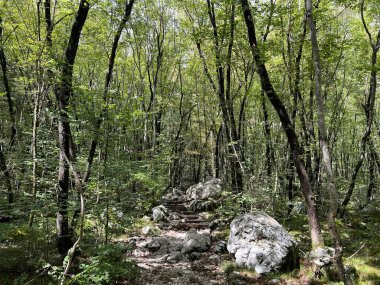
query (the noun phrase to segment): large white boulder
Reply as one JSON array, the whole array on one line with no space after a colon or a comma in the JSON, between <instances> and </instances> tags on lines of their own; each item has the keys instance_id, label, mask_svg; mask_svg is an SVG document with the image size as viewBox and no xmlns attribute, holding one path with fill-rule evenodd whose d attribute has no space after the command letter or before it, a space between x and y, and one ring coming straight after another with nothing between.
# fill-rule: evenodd
<instances>
[{"instance_id":1,"label":"large white boulder","mask_svg":"<svg viewBox=\"0 0 380 285\"><path fill-rule=\"evenodd\" d=\"M289 271L299 267L299 258L297 244L293 237L275 220L264 212L258 211L242 215L234 219L230 225L230 234L227 246L228 251L235 255L236 263L240 266L254 269L258 274L274 271Z\"/></svg>"},{"instance_id":2,"label":"large white boulder","mask_svg":"<svg viewBox=\"0 0 380 285\"><path fill-rule=\"evenodd\" d=\"M219 195L222 190L221 184L221 180L217 178L214 178L206 182L201 182L190 187L186 190L186 196L188 200L198 200L207 199L211 197L215 197Z\"/></svg>"}]
</instances>

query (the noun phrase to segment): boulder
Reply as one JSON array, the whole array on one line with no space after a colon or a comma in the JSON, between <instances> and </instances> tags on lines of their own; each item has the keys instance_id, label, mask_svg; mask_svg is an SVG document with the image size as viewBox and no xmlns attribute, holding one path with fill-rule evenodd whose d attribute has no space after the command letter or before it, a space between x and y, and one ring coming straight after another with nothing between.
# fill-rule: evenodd
<instances>
[{"instance_id":1,"label":"boulder","mask_svg":"<svg viewBox=\"0 0 380 285\"><path fill-rule=\"evenodd\" d=\"M146 236L149 236L156 235L160 234L161 230L156 226L146 226L141 229L142 234Z\"/></svg>"},{"instance_id":2,"label":"boulder","mask_svg":"<svg viewBox=\"0 0 380 285\"><path fill-rule=\"evenodd\" d=\"M226 249L227 243L225 241L221 240L217 242L214 246L213 250L215 254L222 254L226 252L228 250Z\"/></svg>"},{"instance_id":3,"label":"boulder","mask_svg":"<svg viewBox=\"0 0 380 285\"><path fill-rule=\"evenodd\" d=\"M181 252L183 253L181 254L188 254L194 252L204 252L208 250L210 246L210 242L211 242L209 237L198 233L196 229L190 229L186 234L183 247Z\"/></svg>"},{"instance_id":4,"label":"boulder","mask_svg":"<svg viewBox=\"0 0 380 285\"><path fill-rule=\"evenodd\" d=\"M163 197L164 200L180 200L180 201L185 199L186 197L185 193L182 191L176 188L170 188L167 192Z\"/></svg>"},{"instance_id":5,"label":"boulder","mask_svg":"<svg viewBox=\"0 0 380 285\"><path fill-rule=\"evenodd\" d=\"M188 208L189 210L194 212L201 211L211 211L217 208L218 204L214 199L210 198L209 200L196 200L198 199L193 200L189 203Z\"/></svg>"},{"instance_id":6,"label":"boulder","mask_svg":"<svg viewBox=\"0 0 380 285\"><path fill-rule=\"evenodd\" d=\"M331 265L332 264L335 252L334 248L326 247L319 247L314 250L310 252L309 257L312 261L315 264L320 268Z\"/></svg>"},{"instance_id":7,"label":"boulder","mask_svg":"<svg viewBox=\"0 0 380 285\"><path fill-rule=\"evenodd\" d=\"M221 193L222 189L221 184L221 180L216 178L214 178L206 182L202 182L197 184L190 187L186 190L186 196L188 200L198 200L207 199L211 197L215 197L219 195Z\"/></svg>"},{"instance_id":8,"label":"boulder","mask_svg":"<svg viewBox=\"0 0 380 285\"><path fill-rule=\"evenodd\" d=\"M155 255L157 255L162 256L167 254L171 254L175 252L180 252L182 248L182 244L179 242L168 238L162 237L152 237L140 245L145 248L146 248L151 252L155 253Z\"/></svg>"},{"instance_id":9,"label":"boulder","mask_svg":"<svg viewBox=\"0 0 380 285\"><path fill-rule=\"evenodd\" d=\"M166 259L169 262L174 263L179 261L182 260L182 255L180 251L175 251L171 253L170 253Z\"/></svg>"},{"instance_id":10,"label":"boulder","mask_svg":"<svg viewBox=\"0 0 380 285\"><path fill-rule=\"evenodd\" d=\"M152 210L153 214L153 219L155 222L166 221L169 214L169 213L165 206L161 205L160 205L156 207L155 206Z\"/></svg>"},{"instance_id":11,"label":"boulder","mask_svg":"<svg viewBox=\"0 0 380 285\"><path fill-rule=\"evenodd\" d=\"M258 211L242 215L234 219L230 225L230 234L227 247L228 251L235 255L236 262L240 266L254 269L258 274L274 271L290 271L299 267L299 258L297 244L294 238L275 220L264 212Z\"/></svg>"},{"instance_id":12,"label":"boulder","mask_svg":"<svg viewBox=\"0 0 380 285\"><path fill-rule=\"evenodd\" d=\"M212 221L211 221L209 225L210 230L213 231L217 229L223 228L227 228L229 223L232 220L228 219L216 219Z\"/></svg>"},{"instance_id":13,"label":"boulder","mask_svg":"<svg viewBox=\"0 0 380 285\"><path fill-rule=\"evenodd\" d=\"M176 188L173 188L172 191L172 195L173 199L181 200L184 196L185 198L185 193L182 191Z\"/></svg>"}]
</instances>

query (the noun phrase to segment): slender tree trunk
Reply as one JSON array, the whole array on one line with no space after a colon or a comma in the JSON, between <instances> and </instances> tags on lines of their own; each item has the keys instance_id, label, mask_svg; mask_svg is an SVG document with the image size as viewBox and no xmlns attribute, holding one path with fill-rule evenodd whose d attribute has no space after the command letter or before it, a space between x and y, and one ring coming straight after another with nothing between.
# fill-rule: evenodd
<instances>
[{"instance_id":1,"label":"slender tree trunk","mask_svg":"<svg viewBox=\"0 0 380 285\"><path fill-rule=\"evenodd\" d=\"M4 150L3 145L0 141L0 169L3 173L5 177L5 182L7 190L8 199L8 203L11 204L14 202L14 194L12 188L12 182L9 170L7 164L4 154Z\"/></svg>"},{"instance_id":2,"label":"slender tree trunk","mask_svg":"<svg viewBox=\"0 0 380 285\"><path fill-rule=\"evenodd\" d=\"M278 96L271 82L265 65L261 57L257 42L254 23L247 0L240 0L241 3L248 34L248 38L255 63L259 74L262 87L276 111L282 124L282 126L287 137L293 157L298 176L300 180L302 192L305 200L308 212L308 216L312 245L313 248L323 245L323 239L321 234L319 222L314 201L315 199L311 187L309 179L302 156L302 151L292 124L289 117L287 110Z\"/></svg>"},{"instance_id":3,"label":"slender tree trunk","mask_svg":"<svg viewBox=\"0 0 380 285\"><path fill-rule=\"evenodd\" d=\"M17 131L16 130L15 113L13 105L13 99L11 95L11 90L7 74L7 62L3 47L3 25L2 18L0 15L0 61L3 77L3 82L5 90L9 111L11 126L10 142L9 145L11 149L15 141ZM7 191L8 199L8 203L11 204L14 202L14 195L12 187L12 183L11 172L9 168L6 160L4 148L3 144L0 144L0 169L4 174L6 182Z\"/></svg>"},{"instance_id":4,"label":"slender tree trunk","mask_svg":"<svg viewBox=\"0 0 380 285\"><path fill-rule=\"evenodd\" d=\"M3 26L2 17L0 17L0 61L3 77L3 82L5 90L5 94L7 99L9 111L11 125L11 129L10 142L9 144L11 148L15 142L16 134L17 134L15 114L12 95L10 86L7 74L8 71L7 66L7 61L5 53L3 47Z\"/></svg>"},{"instance_id":5,"label":"slender tree trunk","mask_svg":"<svg viewBox=\"0 0 380 285\"><path fill-rule=\"evenodd\" d=\"M379 29L376 42L373 41L372 36L368 29L367 25L365 21L363 12L364 8L364 0L362 0L361 5L361 17L364 28L367 34L372 48L371 67L371 75L369 93L365 105L366 124L366 128L361 141L361 152L358 160L355 166L354 171L352 175L350 184L344 200L341 205L339 212L343 216L345 212L345 209L349 202L353 193L354 187L355 189L356 180L364 160L366 152L366 144L370 138L373 120L375 101L376 96L377 78L377 54L380 48L380 29Z\"/></svg>"},{"instance_id":6,"label":"slender tree trunk","mask_svg":"<svg viewBox=\"0 0 380 285\"><path fill-rule=\"evenodd\" d=\"M37 182L37 154L38 144L37 146L38 140L37 135L38 131L39 119L40 104L42 92L42 82L39 82L38 87L38 89L35 95L33 115L33 119L32 140L32 157L33 161L32 170L32 195L33 205L36 199L38 183ZM32 227L34 219L35 212L32 208L29 217L29 221L28 223L29 227Z\"/></svg>"},{"instance_id":7,"label":"slender tree trunk","mask_svg":"<svg viewBox=\"0 0 380 285\"><path fill-rule=\"evenodd\" d=\"M262 106L264 122L264 129L266 148L265 154L267 165L267 176L270 177L272 176L272 161L273 151L271 143L271 133L269 119L268 113L265 101L265 94L264 90L261 90L261 94Z\"/></svg>"},{"instance_id":8,"label":"slender tree trunk","mask_svg":"<svg viewBox=\"0 0 380 285\"><path fill-rule=\"evenodd\" d=\"M41 65L41 59L37 57L36 62L36 73L37 89L34 96L33 120L32 135L32 158L33 162L32 169L32 208L30 212L29 217L28 226L32 227L34 220L35 213L34 206L36 199L38 183L37 180L37 167L38 137L37 139L39 122L40 102L44 88L43 75L43 69ZM38 42L41 42L41 8L42 0L37 2L37 15L38 23L37 27L38 29L37 34L37 38Z\"/></svg>"},{"instance_id":9,"label":"slender tree trunk","mask_svg":"<svg viewBox=\"0 0 380 285\"><path fill-rule=\"evenodd\" d=\"M219 98L220 107L222 111L222 117L224 125L225 134L227 139L228 146L229 160L231 175L231 181L233 189L237 192L242 191L244 186L243 175L244 170L240 155L240 146L238 132L234 114L233 101L231 97L231 65L232 51L234 39L235 21L235 4L232 2L230 16L230 30L226 63L226 68L224 68L222 56L221 40L219 35L214 6L214 4L211 0L207 0L208 14L211 22L213 34L217 80L217 87L215 84L210 74L209 74L206 62L200 47L200 41L197 42L197 47L204 66L204 70L214 90L217 94Z\"/></svg>"},{"instance_id":10,"label":"slender tree trunk","mask_svg":"<svg viewBox=\"0 0 380 285\"><path fill-rule=\"evenodd\" d=\"M83 181L86 184L90 176L91 170L96 149L97 145L99 141L100 132L100 128L106 114L107 110L107 104L108 92L110 87L116 54L120 38L125 25L129 19L133 8L134 0L126 1L125 8L123 17L119 25L114 38L108 64L108 70L106 75L104 87L102 95L102 108L98 118L95 124L95 135L91 143L89 154L87 160L87 167L85 175Z\"/></svg>"},{"instance_id":11,"label":"slender tree trunk","mask_svg":"<svg viewBox=\"0 0 380 285\"><path fill-rule=\"evenodd\" d=\"M329 229L334 243L335 253L334 258L340 279L347 285L352 284L351 280L346 276L342 259L343 255L343 250L335 222L338 208L338 195L336 191L331 158L328 144L327 131L325 121L324 99L321 91L322 89L321 61L320 59L316 25L313 16L313 7L312 0L305 0L306 13L306 17L309 25L311 37L312 51L314 63L315 77L315 93L318 117L319 134L319 138L327 181L330 199L330 204L328 216Z\"/></svg>"},{"instance_id":12,"label":"slender tree trunk","mask_svg":"<svg viewBox=\"0 0 380 285\"><path fill-rule=\"evenodd\" d=\"M61 72L58 85L56 89L56 96L59 108L59 120L58 125L60 156L59 161L58 186L58 202L57 225L57 244L58 252L62 255L66 255L68 251L73 244L69 231L68 216L69 177L69 164L67 158L70 162L73 158L72 147L72 138L68 113L69 101L72 94L72 84L73 68L78 48L81 32L87 17L90 6L86 0L81 0L79 6L71 31L69 40L66 49L61 68Z\"/></svg>"},{"instance_id":13,"label":"slender tree trunk","mask_svg":"<svg viewBox=\"0 0 380 285\"><path fill-rule=\"evenodd\" d=\"M49 0L45 0L44 6L45 14L46 32L46 39L48 47L51 47L52 45L52 40L51 33L52 35L53 26L51 16L51 1Z\"/></svg>"},{"instance_id":14,"label":"slender tree trunk","mask_svg":"<svg viewBox=\"0 0 380 285\"><path fill-rule=\"evenodd\" d=\"M371 202L373 198L373 194L375 187L375 157L373 152L372 151L370 155L369 168L369 184L367 190L367 197L366 204L367 206Z\"/></svg>"}]
</instances>

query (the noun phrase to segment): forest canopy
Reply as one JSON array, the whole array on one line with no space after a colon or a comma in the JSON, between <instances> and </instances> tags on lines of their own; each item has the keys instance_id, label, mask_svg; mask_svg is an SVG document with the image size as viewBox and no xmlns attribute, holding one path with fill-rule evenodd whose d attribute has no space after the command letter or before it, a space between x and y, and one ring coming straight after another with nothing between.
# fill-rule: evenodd
<instances>
[{"instance_id":1,"label":"forest canopy","mask_svg":"<svg viewBox=\"0 0 380 285\"><path fill-rule=\"evenodd\" d=\"M380 48L380 5L378 0L304 0L23 0L0 0L0 284L7 284L49 284L55 280L84 284L110 284L139 274L133 259L127 265L120 258L119 241L137 234L147 224L153 208L163 203L164 195L175 189L184 191L195 184L217 178L221 181L223 197L214 203L209 217L230 220L240 214L258 210L267 212L294 234L301 249L307 252L326 247L333 247L336 279L348 284L378 284L380 277L379 217L380 131L377 72L379 68L378 52ZM108 279L85 282L88 268L95 268L92 276L108 274ZM346 263L357 270L357 283L348 275ZM298 279L302 279L302 268L311 266L302 264ZM111 265L99 269L99 264Z\"/></svg>"}]
</instances>

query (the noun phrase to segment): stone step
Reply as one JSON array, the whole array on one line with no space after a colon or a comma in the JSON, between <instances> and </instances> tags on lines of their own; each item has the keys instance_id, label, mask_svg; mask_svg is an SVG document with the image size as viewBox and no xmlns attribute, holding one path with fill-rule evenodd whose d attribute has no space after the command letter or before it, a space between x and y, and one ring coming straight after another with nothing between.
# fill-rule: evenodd
<instances>
[{"instance_id":1,"label":"stone step","mask_svg":"<svg viewBox=\"0 0 380 285\"><path fill-rule=\"evenodd\" d=\"M165 205L174 205L185 204L185 202L180 200L165 200L167 201L163 201L162 204Z\"/></svg>"},{"instance_id":2,"label":"stone step","mask_svg":"<svg viewBox=\"0 0 380 285\"><path fill-rule=\"evenodd\" d=\"M177 208L166 208L171 211L169 212L174 212L180 214L184 214L184 212L187 212L187 209L183 210L185 209ZM191 214L193 214L192 212Z\"/></svg>"},{"instance_id":3,"label":"stone step","mask_svg":"<svg viewBox=\"0 0 380 285\"><path fill-rule=\"evenodd\" d=\"M199 215L194 214L190 214L176 213L178 214L180 218L189 219L198 219L200 218Z\"/></svg>"},{"instance_id":4,"label":"stone step","mask_svg":"<svg viewBox=\"0 0 380 285\"><path fill-rule=\"evenodd\" d=\"M185 218L186 223L205 223L206 221L199 219L189 219L189 220Z\"/></svg>"},{"instance_id":5,"label":"stone step","mask_svg":"<svg viewBox=\"0 0 380 285\"><path fill-rule=\"evenodd\" d=\"M203 229L207 229L209 224L208 222L200 222L198 223L180 223L176 225L170 225L172 229L183 230L187 231L191 229L192 228L194 228L198 230Z\"/></svg>"}]
</instances>

